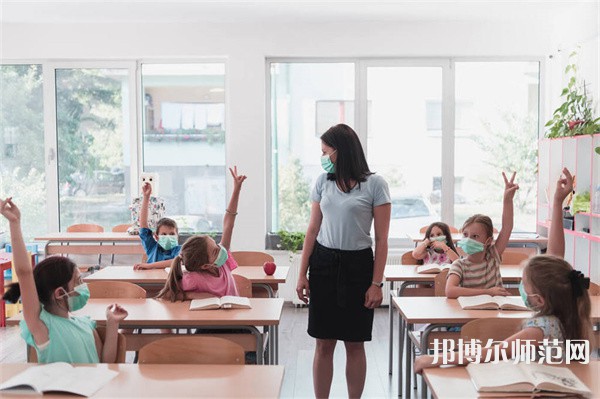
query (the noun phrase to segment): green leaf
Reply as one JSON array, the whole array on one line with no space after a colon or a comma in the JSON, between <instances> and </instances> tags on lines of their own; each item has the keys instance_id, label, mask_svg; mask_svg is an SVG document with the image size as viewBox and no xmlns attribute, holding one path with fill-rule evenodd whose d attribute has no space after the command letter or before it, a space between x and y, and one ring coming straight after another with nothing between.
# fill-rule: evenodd
<instances>
[{"instance_id":1,"label":"green leaf","mask_svg":"<svg viewBox=\"0 0 600 399\"><path fill-rule=\"evenodd\" d=\"M599 155L600 155L600 146L595 148L595 152Z\"/></svg>"},{"instance_id":2,"label":"green leaf","mask_svg":"<svg viewBox=\"0 0 600 399\"><path fill-rule=\"evenodd\" d=\"M560 96L563 96L569 92L569 89L568 88L564 88Z\"/></svg>"}]
</instances>

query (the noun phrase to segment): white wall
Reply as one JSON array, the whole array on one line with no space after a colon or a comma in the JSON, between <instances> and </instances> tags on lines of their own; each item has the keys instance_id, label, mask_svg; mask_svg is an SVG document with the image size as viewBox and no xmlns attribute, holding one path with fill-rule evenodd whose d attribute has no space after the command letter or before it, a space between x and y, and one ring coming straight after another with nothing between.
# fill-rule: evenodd
<instances>
[{"instance_id":1,"label":"white wall","mask_svg":"<svg viewBox=\"0 0 600 399\"><path fill-rule=\"evenodd\" d=\"M227 159L229 164L235 163L248 177L240 205L233 248L240 249L263 248L266 226L268 136L265 117L266 85L265 58L272 57L513 57L546 57L556 51L562 43L571 43L597 36L598 23L594 15L578 16L577 21L513 21L492 23L488 22L433 22L391 23L370 22L347 24L337 23L241 24L144 24L140 23L82 24L13 24L5 23L0 26L0 44L2 61L19 60L145 59L150 60L196 59L204 57L223 57L227 59L227 136Z\"/></svg>"}]
</instances>

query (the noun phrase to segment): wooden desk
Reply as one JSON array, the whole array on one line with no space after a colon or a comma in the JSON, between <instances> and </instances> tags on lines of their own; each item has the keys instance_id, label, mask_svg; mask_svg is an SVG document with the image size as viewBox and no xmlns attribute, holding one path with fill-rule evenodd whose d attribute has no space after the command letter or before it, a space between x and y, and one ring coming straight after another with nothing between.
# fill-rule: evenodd
<instances>
[{"instance_id":1,"label":"wooden desk","mask_svg":"<svg viewBox=\"0 0 600 399\"><path fill-rule=\"evenodd\" d=\"M99 254L99 263L102 254L113 254L142 255L145 253L140 240L139 235L130 235L124 232L57 232L36 237L35 241L47 241L45 247L45 255L60 254Z\"/></svg>"},{"instance_id":2,"label":"wooden desk","mask_svg":"<svg viewBox=\"0 0 600 399\"><path fill-rule=\"evenodd\" d=\"M105 281L124 281L133 283L141 286L145 288L162 288L166 281L168 274L164 269L138 270L133 270L133 266L108 266L84 278L84 282ZM249 279L252 284L266 289L269 293L269 297L275 297L274 293L269 284L285 284L289 271L290 267L277 267L276 272L271 276L265 274L262 266L241 266L234 270L233 273L243 276Z\"/></svg>"},{"instance_id":3,"label":"wooden desk","mask_svg":"<svg viewBox=\"0 0 600 399\"><path fill-rule=\"evenodd\" d=\"M425 369L423 375L425 380L431 391L434 398L439 399L462 398L478 398L479 396L464 366L458 366L454 367L434 368ZM579 363L574 363L566 365L592 392L592 397L596 398L600 397L600 363L599 361L591 361L586 365Z\"/></svg>"},{"instance_id":4,"label":"wooden desk","mask_svg":"<svg viewBox=\"0 0 600 399\"><path fill-rule=\"evenodd\" d=\"M412 346L408 334L417 323L431 323L422 331L420 347L425 348L430 332L436 328L443 327L461 326L470 321L483 318L530 318L535 313L531 311L470 310L463 310L460 306L457 299L449 299L445 297L392 297L392 304L398 311L400 315L399 330L399 370L402 370L403 358L406 357L406 369L404 374L406 378L405 391L406 397L410 397L411 379L411 359ZM600 322L600 296L592 296L591 301L591 319L592 323ZM399 392L401 392L403 373L399 372Z\"/></svg>"},{"instance_id":5,"label":"wooden desk","mask_svg":"<svg viewBox=\"0 0 600 399\"><path fill-rule=\"evenodd\" d=\"M281 318L284 300L279 298L250 298L252 309L229 309L194 311L189 311L190 301L178 302L173 302L151 299L109 299L90 299L84 308L73 314L88 316L100 325L106 325L106 309L109 304L117 302L125 308L129 314L127 318L119 324L121 328L138 329L216 329L237 328L247 330L256 337L257 354L263 354L263 333L255 326L263 326L268 333L270 362L276 364L278 360L278 328ZM22 312L18 315L7 319L7 325L17 325L22 318ZM256 360L262 364L262 356L258 355Z\"/></svg>"},{"instance_id":6,"label":"wooden desk","mask_svg":"<svg viewBox=\"0 0 600 399\"><path fill-rule=\"evenodd\" d=\"M150 364L99 364L95 365L80 365L86 367L106 368L120 372L117 376L95 394L91 398L131 398L135 397L178 398L200 397L207 398L213 398L248 397L275 398L279 397L283 380L284 366L230 365L194 365L184 364L172 365ZM0 383L5 381L28 368L37 366L28 362L18 364L0 364ZM77 396L61 394L45 394L44 397L72 399ZM24 395L12 395L0 394L2 398L17 398L22 399Z\"/></svg>"},{"instance_id":7,"label":"wooden desk","mask_svg":"<svg viewBox=\"0 0 600 399\"><path fill-rule=\"evenodd\" d=\"M393 369L393 332L394 310L391 305L395 282L402 282L398 290L397 296L402 296L405 288L411 285L422 283L432 284L436 274L421 274L417 273L417 266L413 265L386 265L384 272L385 281L391 282L390 283L389 329L388 364L388 371L391 376ZM501 276L504 283L520 283L522 276L522 269L521 265L500 265Z\"/></svg>"},{"instance_id":8,"label":"wooden desk","mask_svg":"<svg viewBox=\"0 0 600 399\"><path fill-rule=\"evenodd\" d=\"M548 238L534 234L530 236L526 234L514 234L509 238L508 247L529 247L536 248L537 253L540 254L542 249L547 246ZM419 242L423 241L424 233L412 233L407 236L412 240L416 247ZM454 242L455 242L463 238L463 235L460 233L456 233L451 235ZM498 234L494 234L494 239L497 239Z\"/></svg>"}]
</instances>

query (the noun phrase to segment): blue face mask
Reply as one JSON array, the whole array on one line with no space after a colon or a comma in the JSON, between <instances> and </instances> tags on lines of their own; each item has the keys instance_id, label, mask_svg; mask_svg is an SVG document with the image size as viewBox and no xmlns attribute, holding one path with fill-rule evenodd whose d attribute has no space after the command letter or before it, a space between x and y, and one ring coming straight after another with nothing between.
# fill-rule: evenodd
<instances>
[{"instance_id":1,"label":"blue face mask","mask_svg":"<svg viewBox=\"0 0 600 399\"><path fill-rule=\"evenodd\" d=\"M457 242L457 244L463 251L469 255L475 254L483 251L485 247L482 243L473 239L466 237Z\"/></svg>"},{"instance_id":2,"label":"blue face mask","mask_svg":"<svg viewBox=\"0 0 600 399\"><path fill-rule=\"evenodd\" d=\"M226 262L228 258L228 253L226 249L221 245L219 243L220 251L214 263L217 267L222 267Z\"/></svg>"},{"instance_id":3,"label":"blue face mask","mask_svg":"<svg viewBox=\"0 0 600 399\"><path fill-rule=\"evenodd\" d=\"M321 164L324 170L328 173L334 173L335 171L335 164L331 161L330 157L331 156L327 154L322 156L321 157Z\"/></svg>"},{"instance_id":4,"label":"blue face mask","mask_svg":"<svg viewBox=\"0 0 600 399\"><path fill-rule=\"evenodd\" d=\"M178 237L175 235L160 235L158 238L158 244L165 250L170 250L178 245Z\"/></svg>"},{"instance_id":5,"label":"blue face mask","mask_svg":"<svg viewBox=\"0 0 600 399\"><path fill-rule=\"evenodd\" d=\"M69 311L76 311L82 309L86 305L88 300L90 296L90 292L86 282L75 287L71 293L75 293L77 295L72 296L65 291L65 295L67 295L67 299Z\"/></svg>"},{"instance_id":6,"label":"blue face mask","mask_svg":"<svg viewBox=\"0 0 600 399\"><path fill-rule=\"evenodd\" d=\"M526 307L530 309L533 309L533 307L529 301L528 298L529 295L526 292L524 288L523 282L521 281L518 288L519 290L520 295Z\"/></svg>"}]
</instances>

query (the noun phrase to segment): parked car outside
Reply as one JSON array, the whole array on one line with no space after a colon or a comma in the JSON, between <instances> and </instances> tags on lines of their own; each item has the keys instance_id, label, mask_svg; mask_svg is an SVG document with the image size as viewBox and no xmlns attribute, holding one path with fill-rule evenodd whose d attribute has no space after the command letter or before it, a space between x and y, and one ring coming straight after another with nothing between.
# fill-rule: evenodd
<instances>
[{"instance_id":1,"label":"parked car outside","mask_svg":"<svg viewBox=\"0 0 600 399\"><path fill-rule=\"evenodd\" d=\"M392 194L392 204L390 226L389 236L404 238L409 234L413 234L419 231L421 227L426 226L432 223L440 220L439 216L427 198L422 195L396 195Z\"/></svg>"}]
</instances>

